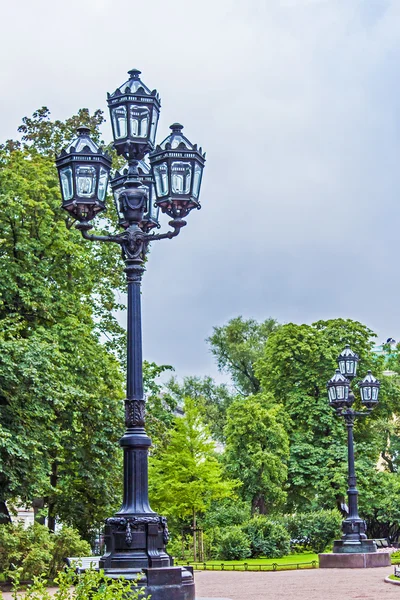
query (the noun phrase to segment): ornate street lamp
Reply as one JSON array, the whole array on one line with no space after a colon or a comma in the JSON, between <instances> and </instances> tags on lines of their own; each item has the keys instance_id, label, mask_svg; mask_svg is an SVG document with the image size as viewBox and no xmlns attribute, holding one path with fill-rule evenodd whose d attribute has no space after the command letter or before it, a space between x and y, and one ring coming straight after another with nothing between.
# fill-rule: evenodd
<instances>
[{"instance_id":1,"label":"ornate street lamp","mask_svg":"<svg viewBox=\"0 0 400 600\"><path fill-rule=\"evenodd\" d=\"M378 398L380 383L369 371L367 375L358 385L360 389L362 402L367 410L358 412L351 407L356 399L350 387L350 380L355 377L359 358L347 345L338 358L339 369L337 369L334 376L328 381L327 386L330 406L335 409L338 415L343 417L347 425L348 448L348 517L342 522L343 538L334 542L333 553L369 553L377 550L374 540L367 540L365 521L358 516L358 491L356 487L356 480L354 456L354 445L353 430L355 418L368 415L378 402Z\"/></svg>"},{"instance_id":2,"label":"ornate street lamp","mask_svg":"<svg viewBox=\"0 0 400 600\"><path fill-rule=\"evenodd\" d=\"M141 314L141 283L147 251L151 242L175 237L186 224L184 219L193 208L200 208L199 197L205 155L181 133L182 125L171 125L172 133L155 149L155 138L161 102L156 91L150 91L139 78L140 71L134 69L129 72L130 79L108 97L114 140L114 149L128 161L127 167L115 173L111 182L121 233L105 236L87 233L94 226L90 223L105 207L107 185L111 162L110 157L102 152L91 139L87 128L79 128L78 138L56 158L62 194L62 205L77 222L75 226L86 240L117 243L121 247L127 281L127 391L125 403L125 417L126 431L120 441L124 454L124 486L122 507L114 516L106 520L105 530L106 552L99 562L108 577L134 579L142 572L141 583L153 600L194 600L194 582L192 568L173 567L173 561L166 551L168 532L166 519L151 510L148 498L148 450L152 443L145 430L145 402L143 390ZM169 223L173 230L158 235L150 230L160 227L158 220L159 208L173 218ZM145 159L151 150L150 167Z\"/></svg>"}]
</instances>

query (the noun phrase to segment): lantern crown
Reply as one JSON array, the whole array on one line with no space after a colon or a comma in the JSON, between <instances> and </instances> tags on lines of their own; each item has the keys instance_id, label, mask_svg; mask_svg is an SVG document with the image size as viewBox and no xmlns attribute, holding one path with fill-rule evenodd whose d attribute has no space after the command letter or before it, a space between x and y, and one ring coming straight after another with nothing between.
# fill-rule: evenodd
<instances>
[{"instance_id":1,"label":"lantern crown","mask_svg":"<svg viewBox=\"0 0 400 600\"><path fill-rule=\"evenodd\" d=\"M107 153L103 152L90 136L90 131L88 127L82 126L77 129L78 137L71 142L69 146L56 157L56 164L59 175L63 201L61 206L70 213L72 217L82 222L90 221L100 212L105 209L105 201L111 164L111 158Z\"/></svg>"}]
</instances>

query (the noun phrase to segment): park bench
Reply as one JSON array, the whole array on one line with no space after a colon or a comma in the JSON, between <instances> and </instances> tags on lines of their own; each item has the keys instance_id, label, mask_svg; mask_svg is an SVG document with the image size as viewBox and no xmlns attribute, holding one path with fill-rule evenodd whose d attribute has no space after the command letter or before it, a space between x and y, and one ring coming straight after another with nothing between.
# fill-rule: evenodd
<instances>
[{"instance_id":1,"label":"park bench","mask_svg":"<svg viewBox=\"0 0 400 600\"><path fill-rule=\"evenodd\" d=\"M377 548L387 548L391 547L391 544L387 538L382 538L384 539L374 539L375 545L376 543Z\"/></svg>"},{"instance_id":2,"label":"park bench","mask_svg":"<svg viewBox=\"0 0 400 600\"><path fill-rule=\"evenodd\" d=\"M64 560L68 567L75 567L76 574L82 573L91 568L97 571L99 570L99 562L101 557L97 556L92 556L88 557L68 557L64 559Z\"/></svg>"}]
</instances>

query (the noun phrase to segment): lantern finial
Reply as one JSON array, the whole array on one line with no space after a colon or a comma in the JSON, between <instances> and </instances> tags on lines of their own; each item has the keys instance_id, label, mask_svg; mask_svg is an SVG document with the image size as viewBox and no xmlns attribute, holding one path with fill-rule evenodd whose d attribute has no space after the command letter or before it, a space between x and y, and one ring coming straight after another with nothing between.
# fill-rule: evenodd
<instances>
[{"instance_id":1,"label":"lantern finial","mask_svg":"<svg viewBox=\"0 0 400 600\"><path fill-rule=\"evenodd\" d=\"M137 69L132 69L127 73L130 75L130 79L139 79L139 77L141 73L141 71Z\"/></svg>"},{"instance_id":2,"label":"lantern finial","mask_svg":"<svg viewBox=\"0 0 400 600\"><path fill-rule=\"evenodd\" d=\"M76 129L78 135L89 135L90 133L90 128L84 125L82 125L78 127L77 130Z\"/></svg>"},{"instance_id":3,"label":"lantern finial","mask_svg":"<svg viewBox=\"0 0 400 600\"><path fill-rule=\"evenodd\" d=\"M172 132L177 132L177 133L181 132L181 130L185 127L179 123L174 123L170 125L170 130L171 128Z\"/></svg>"}]
</instances>

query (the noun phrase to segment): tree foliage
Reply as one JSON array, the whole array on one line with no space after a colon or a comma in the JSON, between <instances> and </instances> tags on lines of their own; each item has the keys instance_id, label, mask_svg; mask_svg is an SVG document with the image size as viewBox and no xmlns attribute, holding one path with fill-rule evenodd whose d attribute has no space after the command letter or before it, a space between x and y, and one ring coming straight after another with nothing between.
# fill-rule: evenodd
<instances>
[{"instance_id":1,"label":"tree foliage","mask_svg":"<svg viewBox=\"0 0 400 600\"><path fill-rule=\"evenodd\" d=\"M253 512L258 511L263 514L272 511L277 511L284 503L286 499L285 483L287 476L287 463L289 456L289 446L287 434L280 418L281 406L272 406L272 399L268 394L237 399L228 410L227 423L225 431L226 439L226 446L223 458L227 473L232 477L239 479L243 484L240 493L244 499L251 501Z\"/></svg>"},{"instance_id":2,"label":"tree foliage","mask_svg":"<svg viewBox=\"0 0 400 600\"><path fill-rule=\"evenodd\" d=\"M229 373L239 393L244 395L257 394L261 389L260 381L254 370L254 366L270 334L277 329L278 325L276 321L270 318L261 323L251 319L246 320L241 316L230 320L226 325L213 328L213 334L207 339L220 371Z\"/></svg>"},{"instance_id":3,"label":"tree foliage","mask_svg":"<svg viewBox=\"0 0 400 600\"><path fill-rule=\"evenodd\" d=\"M196 527L196 520L198 513L204 513L209 507L213 500L232 496L238 483L223 478L223 470L216 456L214 443L210 437L210 433L201 420L200 414L192 399L186 397L184 405L184 416L175 418L174 428L170 434L168 448L163 452L158 453L150 459L150 493L151 501L158 511L164 514L182 518L191 517L193 521L193 527Z\"/></svg>"},{"instance_id":4,"label":"tree foliage","mask_svg":"<svg viewBox=\"0 0 400 600\"><path fill-rule=\"evenodd\" d=\"M48 109L41 109L30 118L23 119L23 143L9 141L0 148L0 267L2 274L0 287L0 500L16 499L46 508L51 528L57 515L67 523L74 523L85 537L115 504L119 489L114 473L120 459L116 442L122 431L122 375L116 356L122 355L124 335L113 314L118 307L115 291L124 289L119 251L111 245L86 244L75 229L67 229L68 220L61 208L58 179L54 164L54 152L71 140L76 124L88 124L97 138L102 116L98 110L93 116L85 109L64 123L50 121ZM105 216L102 227L113 226Z\"/></svg>"}]
</instances>

